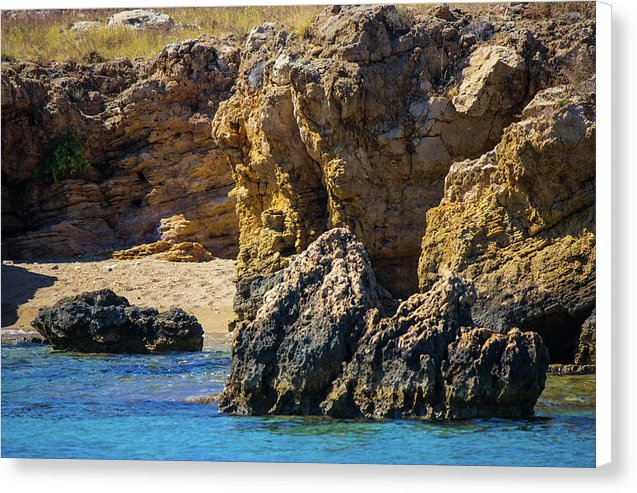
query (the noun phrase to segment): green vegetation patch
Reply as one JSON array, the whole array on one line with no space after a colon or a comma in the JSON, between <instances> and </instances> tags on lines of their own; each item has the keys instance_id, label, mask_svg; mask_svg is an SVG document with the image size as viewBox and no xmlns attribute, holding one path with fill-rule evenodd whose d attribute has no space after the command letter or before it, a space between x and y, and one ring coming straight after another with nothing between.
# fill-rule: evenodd
<instances>
[{"instance_id":1,"label":"green vegetation patch","mask_svg":"<svg viewBox=\"0 0 637 493\"><path fill-rule=\"evenodd\" d=\"M67 177L74 176L91 165L91 164L85 153L85 149L78 135L70 132L65 132L57 135L47 147L42 163L41 174L45 179L51 179L55 182Z\"/></svg>"}]
</instances>

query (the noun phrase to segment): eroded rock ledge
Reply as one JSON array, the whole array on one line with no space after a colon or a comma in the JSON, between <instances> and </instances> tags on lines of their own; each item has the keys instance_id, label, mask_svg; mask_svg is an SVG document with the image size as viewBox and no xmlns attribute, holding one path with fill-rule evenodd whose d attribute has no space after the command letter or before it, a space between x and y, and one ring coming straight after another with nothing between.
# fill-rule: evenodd
<instances>
[{"instance_id":1,"label":"eroded rock ledge","mask_svg":"<svg viewBox=\"0 0 637 493\"><path fill-rule=\"evenodd\" d=\"M346 229L332 229L322 235L284 269L279 283L266 294L254 320L240 329L234 342L231 373L221 398L221 410L241 414L320 414L337 417L454 419L485 416L518 417L532 415L534 404L544 388L548 359L546 348L537 334L514 329L503 335L484 328L472 328L471 307L475 300L475 292L472 286L453 274L446 275L425 293L415 295L399 305L377 282L368 257L361 243Z\"/></svg>"},{"instance_id":2,"label":"eroded rock ledge","mask_svg":"<svg viewBox=\"0 0 637 493\"><path fill-rule=\"evenodd\" d=\"M338 6L325 9L312 23L303 41L267 23L252 32L245 42L232 97L221 103L213 121L213 136L230 156L236 185L234 190L240 227L237 296L234 304L240 324L254 319L264 293L276 283L278 272L322 233L333 227L348 227L364 245L379 281L396 297L404 299L419 290L417 274L427 210L439 205L444 193L444 181L453 162L481 157L500 141L505 128L514 121L550 75L549 69L566 48L555 48L554 38L563 27L538 30L538 34L512 20L493 24L475 19L459 10L444 14L410 17L392 6ZM575 37L571 49L582 47L588 42Z\"/></svg>"}]
</instances>

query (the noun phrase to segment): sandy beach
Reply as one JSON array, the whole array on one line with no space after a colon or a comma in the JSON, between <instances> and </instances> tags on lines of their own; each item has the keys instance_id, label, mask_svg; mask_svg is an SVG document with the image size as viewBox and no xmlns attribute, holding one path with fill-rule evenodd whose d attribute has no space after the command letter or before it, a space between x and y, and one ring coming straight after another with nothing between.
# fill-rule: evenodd
<instances>
[{"instance_id":1,"label":"sandy beach","mask_svg":"<svg viewBox=\"0 0 637 493\"><path fill-rule=\"evenodd\" d=\"M195 316L203 326L205 332L204 349L229 350L230 336L227 330L228 323L233 317L232 302L235 291L234 280L236 261L221 259L200 263L178 263L146 258L134 260L105 260L50 262L22 262L2 261L2 341L27 339L38 334L29 324L41 308L49 307L64 297L72 296L82 292L108 288L127 298L131 304L156 308L161 311L174 307L178 307Z\"/></svg>"}]
</instances>

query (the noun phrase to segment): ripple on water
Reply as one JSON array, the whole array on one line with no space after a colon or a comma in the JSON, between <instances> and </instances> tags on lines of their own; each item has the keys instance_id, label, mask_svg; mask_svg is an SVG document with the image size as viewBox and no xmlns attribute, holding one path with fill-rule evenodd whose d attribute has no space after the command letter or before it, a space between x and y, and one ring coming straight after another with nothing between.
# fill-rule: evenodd
<instances>
[{"instance_id":1,"label":"ripple on water","mask_svg":"<svg viewBox=\"0 0 637 493\"><path fill-rule=\"evenodd\" d=\"M444 423L403 420L371 421L339 420L317 417L236 417L219 414L216 405L197 403L221 391L229 370L230 354L221 352L171 353L159 355L90 355L55 352L42 345L20 344L2 346L2 456L9 457L187 460L319 462L348 463L505 465L595 467L594 375L562 376L549 375L545 391L536 408L536 417L524 420L483 419Z\"/></svg>"}]
</instances>

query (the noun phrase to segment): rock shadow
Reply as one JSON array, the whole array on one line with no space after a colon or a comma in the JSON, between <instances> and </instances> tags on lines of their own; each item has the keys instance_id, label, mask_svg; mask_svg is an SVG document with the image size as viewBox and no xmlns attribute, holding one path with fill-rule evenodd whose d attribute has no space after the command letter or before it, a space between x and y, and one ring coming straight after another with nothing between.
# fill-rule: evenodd
<instances>
[{"instance_id":1,"label":"rock shadow","mask_svg":"<svg viewBox=\"0 0 637 493\"><path fill-rule=\"evenodd\" d=\"M13 265L5 265L3 264L1 268L1 325L3 328L14 324L18 319L18 308L33 297L38 289L51 286L55 283L57 277L34 273L24 268Z\"/></svg>"}]
</instances>

